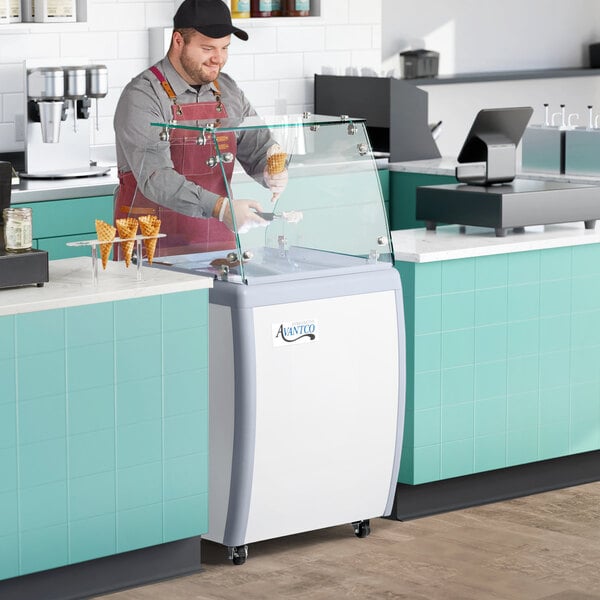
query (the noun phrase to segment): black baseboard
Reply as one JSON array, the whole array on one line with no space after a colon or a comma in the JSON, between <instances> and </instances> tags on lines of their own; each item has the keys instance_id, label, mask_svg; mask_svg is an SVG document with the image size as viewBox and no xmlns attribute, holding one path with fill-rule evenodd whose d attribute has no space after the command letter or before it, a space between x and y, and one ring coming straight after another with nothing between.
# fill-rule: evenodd
<instances>
[{"instance_id":1,"label":"black baseboard","mask_svg":"<svg viewBox=\"0 0 600 600\"><path fill-rule=\"evenodd\" d=\"M600 480L600 451L593 451L544 461L418 485L411 485L398 483L392 511L390 518L403 521L445 512L572 486Z\"/></svg>"},{"instance_id":2,"label":"black baseboard","mask_svg":"<svg viewBox=\"0 0 600 600\"><path fill-rule=\"evenodd\" d=\"M91 597L122 589L198 572L201 570L200 559L200 536L186 539L49 570L0 581L0 599L5 600L73 600Z\"/></svg>"}]
</instances>

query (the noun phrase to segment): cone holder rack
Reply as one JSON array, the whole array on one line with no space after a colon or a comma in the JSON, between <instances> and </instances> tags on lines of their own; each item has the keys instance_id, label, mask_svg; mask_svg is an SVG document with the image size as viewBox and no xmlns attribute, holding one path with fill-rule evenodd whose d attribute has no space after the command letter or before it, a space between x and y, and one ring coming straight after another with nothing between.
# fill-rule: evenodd
<instances>
[{"instance_id":1,"label":"cone holder rack","mask_svg":"<svg viewBox=\"0 0 600 600\"><path fill-rule=\"evenodd\" d=\"M141 234L130 238L124 238L116 237L110 241L94 239L95 240L86 240L67 242L66 245L76 247L87 246L91 246L92 262L92 280L94 285L98 285L98 246L102 244L109 244L113 245L121 242L132 241L136 241L136 253L138 258L136 262L136 281L142 281L142 273L141 269L143 261L142 254L142 241L148 239L154 239L166 237L164 233L146 236Z\"/></svg>"}]
</instances>

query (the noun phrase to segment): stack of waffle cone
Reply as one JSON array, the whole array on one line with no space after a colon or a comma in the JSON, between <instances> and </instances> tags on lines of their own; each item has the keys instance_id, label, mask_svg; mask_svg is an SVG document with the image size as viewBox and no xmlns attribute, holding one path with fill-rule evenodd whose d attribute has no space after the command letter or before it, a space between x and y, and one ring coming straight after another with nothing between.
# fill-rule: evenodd
<instances>
[{"instance_id":1,"label":"stack of waffle cone","mask_svg":"<svg viewBox=\"0 0 600 600\"><path fill-rule=\"evenodd\" d=\"M108 242L112 242L116 234L116 228L109 224L101 220L95 220L95 224L98 240ZM112 244L108 243L100 244L101 257L103 269L106 269L106 267L110 253Z\"/></svg>"},{"instance_id":2,"label":"stack of waffle cone","mask_svg":"<svg viewBox=\"0 0 600 600\"><path fill-rule=\"evenodd\" d=\"M130 238L136 237L138 226L138 222L136 218L127 218L117 219L115 223L119 234L119 238L130 240L121 242L121 247L126 265L126 267L129 267L132 257L135 244L135 240Z\"/></svg>"},{"instance_id":3,"label":"stack of waffle cone","mask_svg":"<svg viewBox=\"0 0 600 600\"><path fill-rule=\"evenodd\" d=\"M283 172L285 168L287 157L287 153L283 152L283 149L277 144L272 145L267 152L267 170L270 175L274 175Z\"/></svg>"},{"instance_id":4,"label":"stack of waffle cone","mask_svg":"<svg viewBox=\"0 0 600 600\"><path fill-rule=\"evenodd\" d=\"M160 219L154 215L145 215L138 218L142 235L147 236L153 236L158 234L160 229L161 223ZM149 264L152 264L158 238L153 238L151 239L144 239L143 241L147 257Z\"/></svg>"}]
</instances>

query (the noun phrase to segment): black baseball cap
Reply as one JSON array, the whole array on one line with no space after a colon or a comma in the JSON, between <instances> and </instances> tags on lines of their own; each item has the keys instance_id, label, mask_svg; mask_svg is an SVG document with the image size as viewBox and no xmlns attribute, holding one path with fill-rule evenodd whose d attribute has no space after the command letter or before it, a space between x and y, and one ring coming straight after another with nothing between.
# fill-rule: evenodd
<instances>
[{"instance_id":1,"label":"black baseball cap","mask_svg":"<svg viewBox=\"0 0 600 600\"><path fill-rule=\"evenodd\" d=\"M243 40L248 40L248 34L244 31L233 26L230 11L226 4L221 0L184 0L178 9L174 17L174 29L193 28L204 35L213 38L221 38L226 36L232 34Z\"/></svg>"}]
</instances>

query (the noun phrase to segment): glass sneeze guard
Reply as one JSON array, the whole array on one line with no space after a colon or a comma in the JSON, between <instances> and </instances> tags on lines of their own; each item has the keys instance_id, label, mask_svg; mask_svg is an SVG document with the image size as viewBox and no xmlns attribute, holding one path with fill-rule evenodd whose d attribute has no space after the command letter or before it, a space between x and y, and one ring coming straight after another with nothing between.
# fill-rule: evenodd
<instances>
[{"instance_id":1,"label":"glass sneeze guard","mask_svg":"<svg viewBox=\"0 0 600 600\"><path fill-rule=\"evenodd\" d=\"M232 232L216 219L196 218L184 215L173 198L162 197L159 204L149 204L143 192L150 190L138 184L130 208L130 216L152 211L162 220L161 231L166 237L158 241L154 263L164 267L207 274L236 283L253 284L393 267L393 254L386 213L376 165L363 120L305 114L258 118L153 123L157 142L144 151L148 176L156 154L169 153L183 164L202 194L226 197L229 208L241 199L259 202L261 209L251 223L233 220ZM267 157L277 154L285 171L277 179L286 185L278 196L268 186ZM178 211L165 207L176 206Z\"/></svg>"}]
</instances>

